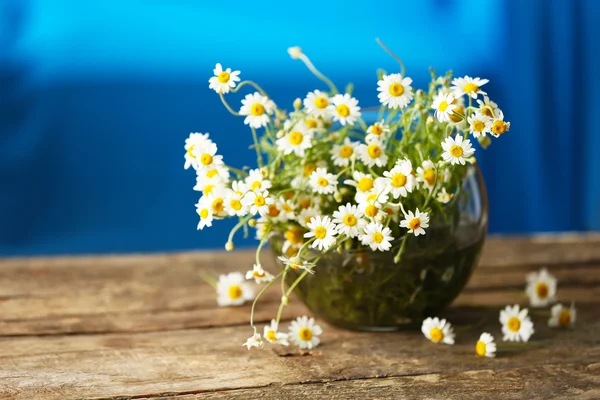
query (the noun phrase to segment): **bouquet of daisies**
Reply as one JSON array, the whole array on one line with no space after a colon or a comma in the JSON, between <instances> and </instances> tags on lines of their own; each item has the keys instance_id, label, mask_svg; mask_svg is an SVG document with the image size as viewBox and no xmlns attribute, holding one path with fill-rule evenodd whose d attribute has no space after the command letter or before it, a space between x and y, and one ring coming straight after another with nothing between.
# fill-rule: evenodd
<instances>
[{"instance_id":1,"label":"bouquet of daisies","mask_svg":"<svg viewBox=\"0 0 600 400\"><path fill-rule=\"evenodd\" d=\"M395 251L395 261L399 262L409 236L426 235L430 224L438 218L445 221L456 209L451 206L465 176L468 164L475 163L473 139L485 147L509 130L510 124L496 104L488 98L483 88L488 80L466 76L452 79L451 72L439 77L431 70L432 79L427 90L414 90L401 61L380 42L383 48L399 62L400 73L378 72L377 92L381 105L374 123L367 124L350 85L342 92L314 66L305 54L297 47L288 50L292 58L301 60L327 86L327 90L315 90L295 100L291 111L280 109L261 87L252 81L240 79L240 73L217 64L209 84L232 114L243 118L252 135L258 168L234 167L226 164L208 133L192 133L185 141L185 168L193 167L197 173L195 190L202 193L196 206L199 217L198 229L209 228L215 220L234 217L238 220L224 247L233 251L235 234L241 229L255 228L258 241L255 266L246 274L223 275L216 285L221 305L239 305L250 299L257 300L267 287L283 277L289 269L303 270L298 279L284 293L277 317L264 331L264 340L287 345L288 337L277 329L283 308L291 291L306 274L314 273L318 256L330 251L348 249L369 249L373 251ZM259 253L269 239L276 236L283 242L281 260L286 267L276 277L262 269ZM290 338L303 349L318 345L318 333L321 329L313 320L302 317L294 321ZM230 96L245 88L250 88L252 92L245 95L239 108L231 106ZM263 339L250 316L254 334L245 345L263 347ZM266 285L256 299L244 278ZM402 241L396 251L394 240Z\"/></svg>"}]
</instances>

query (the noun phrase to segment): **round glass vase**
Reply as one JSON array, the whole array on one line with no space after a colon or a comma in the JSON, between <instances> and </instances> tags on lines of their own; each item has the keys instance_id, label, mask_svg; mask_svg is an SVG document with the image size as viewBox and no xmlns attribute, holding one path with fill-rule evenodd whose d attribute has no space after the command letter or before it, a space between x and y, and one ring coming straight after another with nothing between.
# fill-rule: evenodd
<instances>
[{"instance_id":1,"label":"round glass vase","mask_svg":"<svg viewBox=\"0 0 600 400\"><path fill-rule=\"evenodd\" d=\"M335 251L321 255L315 252L313 256L318 260L314 269L315 273L306 275L298 284L295 291L314 315L336 326L356 330L379 331L394 330L407 326L420 324L424 317L436 315L451 303L461 292L478 262L486 234L488 221L487 196L483 177L477 164L467 167L460 192L447 204L436 203L438 207L445 207L445 211L436 213L434 209L426 234L416 237L412 234L396 239L391 250L386 252L373 251L369 248ZM276 257L282 254L283 237L275 235L271 240L271 248L279 267L283 269L283 264ZM286 274L286 284L291 285L303 271L289 270ZM406 240L399 262L395 262L394 258Z\"/></svg>"}]
</instances>

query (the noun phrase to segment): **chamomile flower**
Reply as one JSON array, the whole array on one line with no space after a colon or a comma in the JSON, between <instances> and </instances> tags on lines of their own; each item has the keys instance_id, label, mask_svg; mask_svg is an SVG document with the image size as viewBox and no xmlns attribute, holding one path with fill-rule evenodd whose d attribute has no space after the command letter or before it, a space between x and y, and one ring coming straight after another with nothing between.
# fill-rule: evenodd
<instances>
[{"instance_id":1,"label":"chamomile flower","mask_svg":"<svg viewBox=\"0 0 600 400\"><path fill-rule=\"evenodd\" d=\"M477 138L481 136L486 136L486 134L491 132L492 123L492 119L489 117L480 113L481 112L477 112L472 115L468 117L468 121L470 130L470 132L473 136Z\"/></svg>"},{"instance_id":2,"label":"chamomile flower","mask_svg":"<svg viewBox=\"0 0 600 400\"><path fill-rule=\"evenodd\" d=\"M341 205L333 214L333 222L336 223L336 228L338 232L352 238L357 237L362 230L365 222L362 218L364 214L359 209L357 205L352 205L350 202L345 205Z\"/></svg>"},{"instance_id":3,"label":"chamomile flower","mask_svg":"<svg viewBox=\"0 0 600 400\"><path fill-rule=\"evenodd\" d=\"M305 108L308 113L318 117L326 118L330 118L335 112L335 108L332 103L327 93L316 90L315 91L308 93L306 97L303 102Z\"/></svg>"},{"instance_id":4,"label":"chamomile flower","mask_svg":"<svg viewBox=\"0 0 600 400\"><path fill-rule=\"evenodd\" d=\"M387 163L388 157L385 152L383 144L379 141L373 140L367 144L363 144L359 145L358 150L358 155L360 159L366 166L371 167L376 166L380 167L384 167Z\"/></svg>"},{"instance_id":5,"label":"chamomile flower","mask_svg":"<svg viewBox=\"0 0 600 400\"><path fill-rule=\"evenodd\" d=\"M237 194L241 196L243 196L248 190L247 186L245 182L241 180L237 181L233 181L231 184L231 188L235 194Z\"/></svg>"},{"instance_id":6,"label":"chamomile flower","mask_svg":"<svg viewBox=\"0 0 600 400\"><path fill-rule=\"evenodd\" d=\"M252 288L245 280L243 275L238 272L233 272L226 275L220 275L217 285L217 301L220 306L238 306L244 304L244 302L249 301L254 299L254 294Z\"/></svg>"},{"instance_id":7,"label":"chamomile flower","mask_svg":"<svg viewBox=\"0 0 600 400\"><path fill-rule=\"evenodd\" d=\"M240 71L233 71L229 68L223 69L220 63L217 63L215 68L213 71L215 76L214 76L209 79L209 88L214 90L218 93L228 93L230 89L236 87L236 82L240 81L240 76L239 78Z\"/></svg>"},{"instance_id":8,"label":"chamomile flower","mask_svg":"<svg viewBox=\"0 0 600 400\"><path fill-rule=\"evenodd\" d=\"M358 171L354 171L352 175L353 180L345 180L344 184L356 187L357 193L365 193L369 192L374 188L375 182L371 175L362 173Z\"/></svg>"},{"instance_id":9,"label":"chamomile flower","mask_svg":"<svg viewBox=\"0 0 600 400\"><path fill-rule=\"evenodd\" d=\"M510 122L504 122L504 115L501 110L497 109L496 112L496 117L492 120L491 127L491 133L494 137L498 137L506 132L510 129Z\"/></svg>"},{"instance_id":10,"label":"chamomile flower","mask_svg":"<svg viewBox=\"0 0 600 400\"><path fill-rule=\"evenodd\" d=\"M390 191L394 199L401 197L399 196L406 197L413 190L414 184L414 177L412 174L412 166L411 161L406 158L402 160L399 160L393 168L389 171L386 171L382 174L388 179L388 184L391 190Z\"/></svg>"},{"instance_id":11,"label":"chamomile flower","mask_svg":"<svg viewBox=\"0 0 600 400\"><path fill-rule=\"evenodd\" d=\"M450 202L452 200L453 196L453 194L447 192L445 188L442 188L436 195L436 200L441 203L445 204Z\"/></svg>"},{"instance_id":12,"label":"chamomile flower","mask_svg":"<svg viewBox=\"0 0 600 400\"><path fill-rule=\"evenodd\" d=\"M306 271L314 275L314 271L315 263L310 263L301 259L301 258L297 256L289 257L289 258L282 256L278 257L278 258L285 266L295 270L301 269Z\"/></svg>"},{"instance_id":13,"label":"chamomile flower","mask_svg":"<svg viewBox=\"0 0 600 400\"><path fill-rule=\"evenodd\" d=\"M245 183L247 187L247 190L256 191L267 190L271 188L272 184L270 180L266 179L260 169L254 169L249 171L248 175L245 180Z\"/></svg>"},{"instance_id":14,"label":"chamomile flower","mask_svg":"<svg viewBox=\"0 0 600 400\"><path fill-rule=\"evenodd\" d=\"M196 184L193 188L193 190L203 192L204 196L210 194L213 190L218 189L224 189L225 187L226 181L217 174L210 177L206 174L205 174L203 169L197 169L196 182Z\"/></svg>"},{"instance_id":15,"label":"chamomile flower","mask_svg":"<svg viewBox=\"0 0 600 400\"><path fill-rule=\"evenodd\" d=\"M548 326L553 327L559 327L564 328L569 326L573 326L576 320L576 309L573 304L568 308L559 303L555 305L551 308L551 316L548 322Z\"/></svg>"},{"instance_id":16,"label":"chamomile flower","mask_svg":"<svg viewBox=\"0 0 600 400\"><path fill-rule=\"evenodd\" d=\"M432 190L435 184L436 178L436 169L435 164L430 160L428 159L423 161L422 165L419 167L417 169L416 181L420 183L429 190Z\"/></svg>"},{"instance_id":17,"label":"chamomile flower","mask_svg":"<svg viewBox=\"0 0 600 400\"><path fill-rule=\"evenodd\" d=\"M421 330L425 337L434 343L442 343L451 345L454 344L455 335L452 328L451 324L444 319L440 319L436 317L433 318L429 317L423 321Z\"/></svg>"},{"instance_id":18,"label":"chamomile flower","mask_svg":"<svg viewBox=\"0 0 600 400\"><path fill-rule=\"evenodd\" d=\"M484 95L488 94L481 90L480 87L486 84L490 81L488 79L474 78L468 77L470 76L466 76L462 78L456 78L452 80L452 85L451 89L457 97L465 94L472 97L474 99L476 99L478 94Z\"/></svg>"},{"instance_id":19,"label":"chamomile flower","mask_svg":"<svg viewBox=\"0 0 600 400\"><path fill-rule=\"evenodd\" d=\"M225 202L225 210L229 216L243 216L247 214L248 210L247 206L243 204L242 199L243 195L231 189L226 189Z\"/></svg>"},{"instance_id":20,"label":"chamomile flower","mask_svg":"<svg viewBox=\"0 0 600 400\"><path fill-rule=\"evenodd\" d=\"M230 173L227 167L223 164L216 164L211 167L199 169L197 171L197 180L205 180L213 182L217 179L225 183L229 181L230 177Z\"/></svg>"},{"instance_id":21,"label":"chamomile flower","mask_svg":"<svg viewBox=\"0 0 600 400\"><path fill-rule=\"evenodd\" d=\"M391 241L394 239L391 235L391 231L388 227L384 227L381 223L374 222L370 222L365 226L364 230L364 234L359 235L359 240L360 238L362 244L370 246L373 251L379 250L380 251L388 251L391 247Z\"/></svg>"},{"instance_id":22,"label":"chamomile flower","mask_svg":"<svg viewBox=\"0 0 600 400\"><path fill-rule=\"evenodd\" d=\"M361 117L360 108L358 105L358 100L352 97L347 93L343 95L339 94L335 95L331 101L335 107L333 117L333 121L339 121L343 125L353 125L357 118Z\"/></svg>"},{"instance_id":23,"label":"chamomile flower","mask_svg":"<svg viewBox=\"0 0 600 400\"><path fill-rule=\"evenodd\" d=\"M274 276L268 272L264 270L260 264L254 264L253 269L246 272L245 278L248 280L254 279L257 284L271 282L274 278Z\"/></svg>"},{"instance_id":24,"label":"chamomile flower","mask_svg":"<svg viewBox=\"0 0 600 400\"><path fill-rule=\"evenodd\" d=\"M280 344L284 346L289 346L288 335L289 334L278 331L278 324L276 320L271 320L270 325L265 325L263 335L266 340L271 343L276 344Z\"/></svg>"},{"instance_id":25,"label":"chamomile flower","mask_svg":"<svg viewBox=\"0 0 600 400\"><path fill-rule=\"evenodd\" d=\"M373 188L367 192L357 191L355 198L356 202L363 206L369 204L374 204L380 207L389 202L389 194L391 190L391 186L388 178L380 177L375 179Z\"/></svg>"},{"instance_id":26,"label":"chamomile flower","mask_svg":"<svg viewBox=\"0 0 600 400\"><path fill-rule=\"evenodd\" d=\"M378 81L378 86L377 90L379 91L378 97L381 103L391 109L402 108L406 107L413 98L413 94L411 85L412 79L407 77L403 78L401 74L397 73L383 76L383 79Z\"/></svg>"},{"instance_id":27,"label":"chamomile flower","mask_svg":"<svg viewBox=\"0 0 600 400\"><path fill-rule=\"evenodd\" d=\"M416 236L427 234L426 233L424 228L428 228L429 224L429 217L427 212L420 212L418 208L417 208L414 214L411 210L403 216L405 217L400 223L400 227L407 228L409 233L412 233Z\"/></svg>"},{"instance_id":28,"label":"chamomile flower","mask_svg":"<svg viewBox=\"0 0 600 400\"><path fill-rule=\"evenodd\" d=\"M339 144L333 145L331 152L332 160L334 165L341 167L347 167L355 156L358 143L353 142L348 138L346 137L343 143Z\"/></svg>"},{"instance_id":29,"label":"chamomile flower","mask_svg":"<svg viewBox=\"0 0 600 400\"><path fill-rule=\"evenodd\" d=\"M197 168L197 163L196 156L194 152L195 148L204 146L205 143L210 142L209 135L208 133L204 134L200 133L190 133L189 137L185 141L185 147L186 152L184 155L185 160L184 169L188 170L190 166Z\"/></svg>"},{"instance_id":30,"label":"chamomile flower","mask_svg":"<svg viewBox=\"0 0 600 400\"><path fill-rule=\"evenodd\" d=\"M309 318L306 316L302 316L291 322L289 329L289 339L301 349L312 349L320 344L320 339L319 337L323 332L322 328L316 324L314 318Z\"/></svg>"},{"instance_id":31,"label":"chamomile flower","mask_svg":"<svg viewBox=\"0 0 600 400\"><path fill-rule=\"evenodd\" d=\"M303 235L305 232L303 228L298 226L290 225L283 235L285 239L282 250L285 255L288 251L291 248L295 249L299 249L304 243Z\"/></svg>"},{"instance_id":32,"label":"chamomile flower","mask_svg":"<svg viewBox=\"0 0 600 400\"><path fill-rule=\"evenodd\" d=\"M253 346L259 349L260 349L264 347L264 342L261 337L261 335L257 332L255 332L251 337L247 339L247 341L242 346L246 346L249 351Z\"/></svg>"},{"instance_id":33,"label":"chamomile flower","mask_svg":"<svg viewBox=\"0 0 600 400\"><path fill-rule=\"evenodd\" d=\"M369 143L372 141L382 141L385 135L390 132L389 125L385 124L385 120L382 119L380 122L377 122L367 128L367 135L365 139L366 142Z\"/></svg>"},{"instance_id":34,"label":"chamomile flower","mask_svg":"<svg viewBox=\"0 0 600 400\"><path fill-rule=\"evenodd\" d=\"M474 154L475 150L472 146L469 139L463 139L458 133L454 139L450 136L445 139L442 143L442 148L444 151L442 154L442 158L447 162L453 165L458 164L464 165L466 162L465 158L469 157Z\"/></svg>"},{"instance_id":35,"label":"chamomile flower","mask_svg":"<svg viewBox=\"0 0 600 400\"><path fill-rule=\"evenodd\" d=\"M267 215L269 211L269 206L274 203L274 199L271 197L269 197L269 192L266 190L262 192L261 191L249 192L243 197L242 202L243 205L249 208L250 214L254 215L259 214L263 216Z\"/></svg>"},{"instance_id":36,"label":"chamomile flower","mask_svg":"<svg viewBox=\"0 0 600 400\"><path fill-rule=\"evenodd\" d=\"M451 120L450 116L453 115L453 111L457 106L453 102L455 101L455 97L451 94L446 94L441 91L433 98L432 108L435 110L435 116L439 122L450 122Z\"/></svg>"},{"instance_id":37,"label":"chamomile flower","mask_svg":"<svg viewBox=\"0 0 600 400\"><path fill-rule=\"evenodd\" d=\"M196 164L199 169L209 170L223 165L222 156L220 155L215 155L218 149L216 143L206 141L203 145L199 146L195 146L192 152L195 156Z\"/></svg>"},{"instance_id":38,"label":"chamomile flower","mask_svg":"<svg viewBox=\"0 0 600 400\"><path fill-rule=\"evenodd\" d=\"M335 175L328 173L325 168L318 168L309 176L309 182L314 192L321 194L330 194L334 192L336 188L338 183Z\"/></svg>"},{"instance_id":39,"label":"chamomile flower","mask_svg":"<svg viewBox=\"0 0 600 400\"><path fill-rule=\"evenodd\" d=\"M225 207L225 202L227 194L226 188L223 186L215 186L206 196L210 206L213 216L213 217L224 218L227 214Z\"/></svg>"},{"instance_id":40,"label":"chamomile flower","mask_svg":"<svg viewBox=\"0 0 600 400\"><path fill-rule=\"evenodd\" d=\"M477 104L478 102L480 112L484 115L489 117L492 118L496 115L496 110L498 109L498 105L494 102L490 100L488 96L484 96L484 97L483 101L479 99L477 99Z\"/></svg>"},{"instance_id":41,"label":"chamomile flower","mask_svg":"<svg viewBox=\"0 0 600 400\"><path fill-rule=\"evenodd\" d=\"M211 206L207 196L203 196L196 205L196 211L200 218L200 220L197 226L197 230L201 230L205 227L212 227L213 218L213 214Z\"/></svg>"},{"instance_id":42,"label":"chamomile flower","mask_svg":"<svg viewBox=\"0 0 600 400\"><path fill-rule=\"evenodd\" d=\"M337 233L335 225L331 220L329 216L316 216L318 217L313 217L307 225L310 230L311 231L304 234L304 238L315 238L310 247L320 250L328 250L336 241L335 237Z\"/></svg>"},{"instance_id":43,"label":"chamomile flower","mask_svg":"<svg viewBox=\"0 0 600 400\"><path fill-rule=\"evenodd\" d=\"M312 147L313 133L304 122L299 122L292 128L289 133L276 140L277 145L277 149L287 155L293 153L297 156L304 157L306 149Z\"/></svg>"},{"instance_id":44,"label":"chamomile flower","mask_svg":"<svg viewBox=\"0 0 600 400\"><path fill-rule=\"evenodd\" d=\"M279 217L279 220L284 221L294 219L295 215L295 205L289 199L285 199L281 196L278 201L279 203L279 207L281 211L281 213Z\"/></svg>"},{"instance_id":45,"label":"chamomile flower","mask_svg":"<svg viewBox=\"0 0 600 400\"><path fill-rule=\"evenodd\" d=\"M549 273L546 268L542 268L540 271L531 273L527 275L526 293L529 298L531 306L536 307L544 307L555 301L557 282L556 278Z\"/></svg>"},{"instance_id":46,"label":"chamomile flower","mask_svg":"<svg viewBox=\"0 0 600 400\"><path fill-rule=\"evenodd\" d=\"M513 306L508 306L503 310L501 310L499 320L502 325L502 331L504 335L503 340L506 341L520 341L527 342L533 333L534 333L533 324L528 315L528 310L525 308L521 310L518 304Z\"/></svg>"},{"instance_id":47,"label":"chamomile flower","mask_svg":"<svg viewBox=\"0 0 600 400\"><path fill-rule=\"evenodd\" d=\"M482 333L476 345L476 352L478 356L492 358L496 356L496 345L494 339L492 335L488 333Z\"/></svg>"},{"instance_id":48,"label":"chamomile flower","mask_svg":"<svg viewBox=\"0 0 600 400\"><path fill-rule=\"evenodd\" d=\"M269 119L269 115L273 113L275 109L275 104L271 100L257 92L246 95L242 102L242 106L239 112L242 116L246 116L243 124L249 125L254 128L259 128L267 125Z\"/></svg>"}]
</instances>

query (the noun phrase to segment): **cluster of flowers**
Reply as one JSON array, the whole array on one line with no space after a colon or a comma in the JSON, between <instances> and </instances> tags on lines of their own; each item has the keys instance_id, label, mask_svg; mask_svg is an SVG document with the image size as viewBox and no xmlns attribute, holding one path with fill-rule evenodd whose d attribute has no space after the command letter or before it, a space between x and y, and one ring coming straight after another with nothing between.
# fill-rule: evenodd
<instances>
[{"instance_id":1,"label":"cluster of flowers","mask_svg":"<svg viewBox=\"0 0 600 400\"><path fill-rule=\"evenodd\" d=\"M225 164L209 134L193 133L185 141L185 168L193 167L197 174L195 189L203 193L196 206L199 217L198 229L210 227L214 221L228 217L238 218L238 222L229 235L225 248L230 251L234 248L233 237L241 228L256 227L256 237L260 242L257 248L256 263L248 277L270 286L277 278L282 280L282 300L276 324L290 292L299 282L292 283L286 291L284 280L288 270L303 270L298 280L314 271L318 255L335 250L367 247L374 251L396 251L395 260L400 261L407 238L426 234L431 224L456 212L455 198L468 171L467 165L476 162L470 138L475 138L484 147L509 130L510 124L504 120L504 114L482 89L488 80L468 76L452 79L450 73L438 77L433 70L429 90L413 90L411 78L405 76L404 67L400 62L400 73L387 74L380 70L377 90L381 105L376 123L368 124L363 119L358 100L351 95L351 86L342 94L329 79L319 72L299 48L290 48L292 58L302 60L312 72L329 87L329 91L315 90L295 100L291 113L279 109L260 86L251 81L240 81L240 72L217 64L209 84L232 114L242 117L251 130L258 169L237 169ZM283 271L275 277L262 270L259 251L273 235L283 240ZM245 96L237 112L224 97L244 87L253 87L256 91ZM243 291L224 290L218 293L222 304L244 301ZM251 316L251 324L258 335Z\"/></svg>"},{"instance_id":2,"label":"cluster of flowers","mask_svg":"<svg viewBox=\"0 0 600 400\"><path fill-rule=\"evenodd\" d=\"M517 305L512 306L508 305L500 313L499 320L502 326L503 341L527 342L534 333L534 326L527 308L522 309ZM527 275L527 283L525 291L532 307L545 307L556 302L557 280L545 268ZM436 318L426 318L422 324L422 331L426 338L435 343L454 344L455 334L451 325L447 320ZM574 325L576 318L576 309L572 303L569 308L557 302L551 309L551 314L548 320L548 326L565 328ZM494 338L490 333L483 332L475 346L476 354L483 357L495 357L497 348Z\"/></svg>"}]
</instances>

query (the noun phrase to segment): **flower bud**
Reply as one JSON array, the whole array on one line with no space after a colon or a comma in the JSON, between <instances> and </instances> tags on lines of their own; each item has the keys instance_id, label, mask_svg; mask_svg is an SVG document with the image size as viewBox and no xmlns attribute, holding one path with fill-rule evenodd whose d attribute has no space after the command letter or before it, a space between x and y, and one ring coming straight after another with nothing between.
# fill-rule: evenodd
<instances>
[{"instance_id":1,"label":"flower bud","mask_svg":"<svg viewBox=\"0 0 600 400\"><path fill-rule=\"evenodd\" d=\"M301 48L297 46L292 47L288 48L288 52L292 59L299 59L302 55L303 54Z\"/></svg>"},{"instance_id":2,"label":"flower bud","mask_svg":"<svg viewBox=\"0 0 600 400\"><path fill-rule=\"evenodd\" d=\"M428 125L432 125L434 122L434 118L432 116L428 116L428 117L426 121L426 122Z\"/></svg>"},{"instance_id":3,"label":"flower bud","mask_svg":"<svg viewBox=\"0 0 600 400\"><path fill-rule=\"evenodd\" d=\"M281 303L285 306L287 306L289 303L289 297L284 295L283 295L281 299Z\"/></svg>"},{"instance_id":4,"label":"flower bud","mask_svg":"<svg viewBox=\"0 0 600 400\"><path fill-rule=\"evenodd\" d=\"M300 98L296 98L293 103L294 108L295 110L299 110L302 106L302 100Z\"/></svg>"},{"instance_id":5,"label":"flower bud","mask_svg":"<svg viewBox=\"0 0 600 400\"><path fill-rule=\"evenodd\" d=\"M335 191L333 195L335 201L339 203L342 201L342 196L340 192L339 191Z\"/></svg>"},{"instance_id":6,"label":"flower bud","mask_svg":"<svg viewBox=\"0 0 600 400\"><path fill-rule=\"evenodd\" d=\"M226 251L233 251L235 246L234 247L234 243L230 241L228 241L225 246Z\"/></svg>"},{"instance_id":7,"label":"flower bud","mask_svg":"<svg viewBox=\"0 0 600 400\"><path fill-rule=\"evenodd\" d=\"M480 136L478 139L479 144L485 149L491 145L491 139L487 136Z\"/></svg>"},{"instance_id":8,"label":"flower bud","mask_svg":"<svg viewBox=\"0 0 600 400\"><path fill-rule=\"evenodd\" d=\"M257 223L258 222L254 219L250 219L248 222L248 225L251 227L256 227Z\"/></svg>"}]
</instances>

